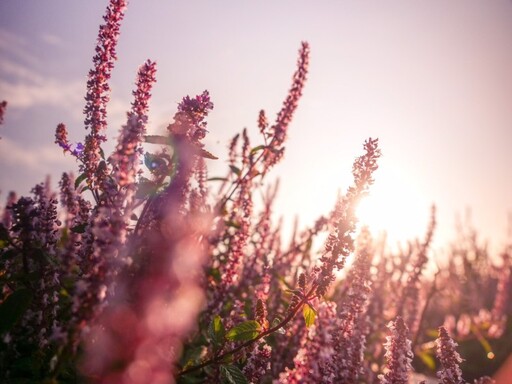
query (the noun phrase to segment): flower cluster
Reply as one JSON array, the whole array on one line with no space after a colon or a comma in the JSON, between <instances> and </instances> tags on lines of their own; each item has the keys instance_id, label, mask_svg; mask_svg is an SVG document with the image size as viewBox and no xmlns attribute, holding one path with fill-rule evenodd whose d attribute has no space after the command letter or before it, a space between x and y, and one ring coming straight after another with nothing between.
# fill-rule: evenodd
<instances>
[{"instance_id":1,"label":"flower cluster","mask_svg":"<svg viewBox=\"0 0 512 384\"><path fill-rule=\"evenodd\" d=\"M266 141L270 140L267 150L264 151L263 158L264 169L262 173L265 173L281 159L284 153L284 148L283 143L285 142L288 128L298 104L298 102L301 97L307 76L309 64L309 45L306 41L302 43L297 64L297 69L293 76L292 88L290 89L281 109L278 114L275 123L269 128L263 111L261 111L258 119L260 131L266 137Z\"/></svg>"},{"instance_id":2,"label":"flower cluster","mask_svg":"<svg viewBox=\"0 0 512 384\"><path fill-rule=\"evenodd\" d=\"M386 350L385 356L387 360L387 372L380 376L381 384L405 384L409 383L409 373L412 368L411 364L413 356L411 348L411 342L408 338L409 331L404 321L401 317L397 317L396 322L390 322L388 326L392 334L387 337Z\"/></svg>"},{"instance_id":3,"label":"flower cluster","mask_svg":"<svg viewBox=\"0 0 512 384\"><path fill-rule=\"evenodd\" d=\"M349 188L345 196L339 201L332 219L336 222L336 227L334 232L330 234L325 246L325 252L321 259L322 265L318 269L317 287L316 292L320 297L326 294L329 286L334 280L334 269L341 270L344 265L346 257L354 250L352 235L355 231L357 220L355 214L355 210L360 199L365 196L368 192L369 187L373 184L373 173L378 169L377 160L380 156L380 151L378 148L378 139L370 139L364 143L365 154L355 160L353 167L354 185Z\"/></svg>"},{"instance_id":4,"label":"flower cluster","mask_svg":"<svg viewBox=\"0 0 512 384\"><path fill-rule=\"evenodd\" d=\"M462 378L462 372L459 365L463 360L457 352L456 349L457 345L448 334L447 330L443 327L439 327L439 337L436 341L437 348L436 353L439 360L440 360L442 369L438 372L438 376L442 384L464 384L465 382Z\"/></svg>"},{"instance_id":5,"label":"flower cluster","mask_svg":"<svg viewBox=\"0 0 512 384\"><path fill-rule=\"evenodd\" d=\"M86 105L84 111L85 116L84 125L90 132L87 136L84 143L85 149L82 153L80 158L82 162L81 171L86 173L90 187L95 190L99 187L99 182L103 181L107 173L99 167L102 159L101 150L101 144L106 141L105 132L107 125L107 106L110 96L110 87L109 82L116 58L116 51L117 41L120 34L120 24L124 17L124 11L126 7L126 0L111 0L104 16L105 24L100 26L96 50L96 54L93 59L94 66L89 72L87 84Z\"/></svg>"}]
</instances>

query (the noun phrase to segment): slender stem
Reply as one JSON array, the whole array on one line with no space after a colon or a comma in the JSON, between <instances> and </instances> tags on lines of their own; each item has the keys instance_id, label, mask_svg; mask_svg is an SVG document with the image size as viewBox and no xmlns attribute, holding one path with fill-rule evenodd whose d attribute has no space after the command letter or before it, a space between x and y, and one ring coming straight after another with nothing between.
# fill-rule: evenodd
<instances>
[{"instance_id":1,"label":"slender stem","mask_svg":"<svg viewBox=\"0 0 512 384\"><path fill-rule=\"evenodd\" d=\"M239 178L236 182L232 190L223 198L218 206L219 210L220 211L233 195L242 182L250 175L255 165L264 157L265 151L269 150L273 146L276 141L275 137L273 137L268 144L266 138L264 138L265 146L264 150L259 155L254 162L252 162L247 171L242 178Z\"/></svg>"},{"instance_id":2,"label":"slender stem","mask_svg":"<svg viewBox=\"0 0 512 384\"><path fill-rule=\"evenodd\" d=\"M313 229L309 234L309 236L291 248L281 254L280 257L285 257L291 254L296 252L301 251L302 246L306 245L312 238L320 232Z\"/></svg>"},{"instance_id":3,"label":"slender stem","mask_svg":"<svg viewBox=\"0 0 512 384\"><path fill-rule=\"evenodd\" d=\"M234 354L239 351L249 346L259 340L275 332L281 328L285 326L292 320L303 305L307 302L312 299L310 296L317 288L316 284L313 285L306 296L305 294L300 301L293 309L280 323L273 327L263 332L253 339L249 340L242 344L234 348L212 358L198 365L185 369L178 373L178 377L200 369L223 360L227 356Z\"/></svg>"},{"instance_id":4,"label":"slender stem","mask_svg":"<svg viewBox=\"0 0 512 384\"><path fill-rule=\"evenodd\" d=\"M431 288L427 296L425 304L423 307L419 322L412 343L411 347L414 351L414 349L417 344L421 331L422 326L425 318L426 312L432 298L437 290L437 286L436 284L437 278L440 273L439 269L438 271L435 275L433 283Z\"/></svg>"},{"instance_id":5,"label":"slender stem","mask_svg":"<svg viewBox=\"0 0 512 384\"><path fill-rule=\"evenodd\" d=\"M149 209L152 204L153 200L153 196L152 196L150 197L149 197L146 204L145 204L139 217L133 233L136 236L140 228L142 222L145 215L149 210Z\"/></svg>"},{"instance_id":6,"label":"slender stem","mask_svg":"<svg viewBox=\"0 0 512 384\"><path fill-rule=\"evenodd\" d=\"M242 182L243 181L250 175L252 170L254 167L260 160L263 156L264 152L264 150L258 157L249 167L249 168L243 177L239 178L234 184L231 191L221 200L220 204L218 204L218 209L220 212L225 205L231 198L235 192Z\"/></svg>"}]
</instances>

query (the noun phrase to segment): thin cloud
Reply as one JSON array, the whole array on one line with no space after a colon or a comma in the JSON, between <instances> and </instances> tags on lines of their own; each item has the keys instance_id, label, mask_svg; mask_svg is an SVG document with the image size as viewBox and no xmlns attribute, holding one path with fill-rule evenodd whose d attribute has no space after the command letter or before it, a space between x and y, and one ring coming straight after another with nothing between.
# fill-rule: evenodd
<instances>
[{"instance_id":1,"label":"thin cloud","mask_svg":"<svg viewBox=\"0 0 512 384\"><path fill-rule=\"evenodd\" d=\"M0 49L4 54L0 60L0 93L2 98L8 101L10 109L25 109L37 106L54 106L63 108L70 112L75 117L81 117L85 92L83 79L69 80L62 80L45 76L39 71L31 68L39 66L40 60L30 52L28 42L22 37L0 28ZM48 43L58 44L57 37L47 34L40 37Z\"/></svg>"},{"instance_id":2,"label":"thin cloud","mask_svg":"<svg viewBox=\"0 0 512 384\"><path fill-rule=\"evenodd\" d=\"M35 71L27 67L6 58L0 58L0 72L3 77L9 77L17 80L18 81L27 81L35 83L40 83L44 81L44 78Z\"/></svg>"},{"instance_id":3,"label":"thin cloud","mask_svg":"<svg viewBox=\"0 0 512 384\"><path fill-rule=\"evenodd\" d=\"M11 56L28 64L36 66L41 63L36 56L31 53L28 48L28 44L26 40L22 37L12 33L4 29L0 28L0 50L3 56Z\"/></svg>"},{"instance_id":4,"label":"thin cloud","mask_svg":"<svg viewBox=\"0 0 512 384\"><path fill-rule=\"evenodd\" d=\"M71 111L77 110L81 116L81 106L83 103L83 81L66 82L53 79L46 79L40 82L34 83L25 82L11 83L0 79L0 89L2 89L3 98L8 100L10 108L18 108L22 109L37 106L58 106Z\"/></svg>"},{"instance_id":5,"label":"thin cloud","mask_svg":"<svg viewBox=\"0 0 512 384\"><path fill-rule=\"evenodd\" d=\"M2 98L8 101L10 109L25 109L37 106L54 106L64 108L76 117L80 117L82 113L83 99L85 92L82 78L72 81L68 81L42 76L39 72L20 62L6 58L0 58L0 91Z\"/></svg>"},{"instance_id":6,"label":"thin cloud","mask_svg":"<svg viewBox=\"0 0 512 384\"><path fill-rule=\"evenodd\" d=\"M22 110L37 106L52 106L64 109L74 117L80 120L83 118L84 96L86 92L84 82L84 78L68 81L44 76L29 67L6 58L0 58L0 93L3 99L9 101L9 109L15 109ZM108 114L110 119L117 123L123 124L126 119L126 113L130 108L130 101L112 97L108 105Z\"/></svg>"},{"instance_id":7,"label":"thin cloud","mask_svg":"<svg viewBox=\"0 0 512 384\"><path fill-rule=\"evenodd\" d=\"M50 145L33 148L28 149L17 142L8 138L3 137L0 141L0 163L10 169L22 169L42 173L46 173L58 166L61 168L74 168L75 160L69 155L65 156L57 146Z\"/></svg>"},{"instance_id":8,"label":"thin cloud","mask_svg":"<svg viewBox=\"0 0 512 384\"><path fill-rule=\"evenodd\" d=\"M49 33L45 33L41 35L40 34L40 39L45 43L52 46L59 47L63 46L64 44L63 40L58 36Z\"/></svg>"}]
</instances>

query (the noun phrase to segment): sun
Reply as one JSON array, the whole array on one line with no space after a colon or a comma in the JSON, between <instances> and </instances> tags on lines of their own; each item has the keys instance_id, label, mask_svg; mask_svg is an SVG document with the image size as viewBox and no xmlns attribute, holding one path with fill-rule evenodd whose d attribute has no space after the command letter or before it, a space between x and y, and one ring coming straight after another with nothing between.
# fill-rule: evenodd
<instances>
[{"instance_id":1,"label":"sun","mask_svg":"<svg viewBox=\"0 0 512 384\"><path fill-rule=\"evenodd\" d=\"M370 194L362 199L357 208L356 213L360 226L366 225L374 236L385 233L388 245L393 246L399 243L418 238L422 239L428 226L431 202L426 199L419 186L414 184L409 177L396 171L386 171L379 169L379 176L370 189Z\"/></svg>"}]
</instances>

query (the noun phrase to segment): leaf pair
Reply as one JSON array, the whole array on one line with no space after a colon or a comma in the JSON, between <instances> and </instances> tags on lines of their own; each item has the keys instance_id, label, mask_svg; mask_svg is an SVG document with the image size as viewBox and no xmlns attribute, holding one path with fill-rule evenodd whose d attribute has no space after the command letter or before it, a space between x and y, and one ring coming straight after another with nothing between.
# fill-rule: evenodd
<instances>
[{"instance_id":1,"label":"leaf pair","mask_svg":"<svg viewBox=\"0 0 512 384\"><path fill-rule=\"evenodd\" d=\"M210 337L214 344L219 345L223 344L226 341L247 341L255 339L261 333L261 325L257 321L253 320L246 321L235 326L226 332L220 316L215 316L210 324L208 332Z\"/></svg>"}]
</instances>

